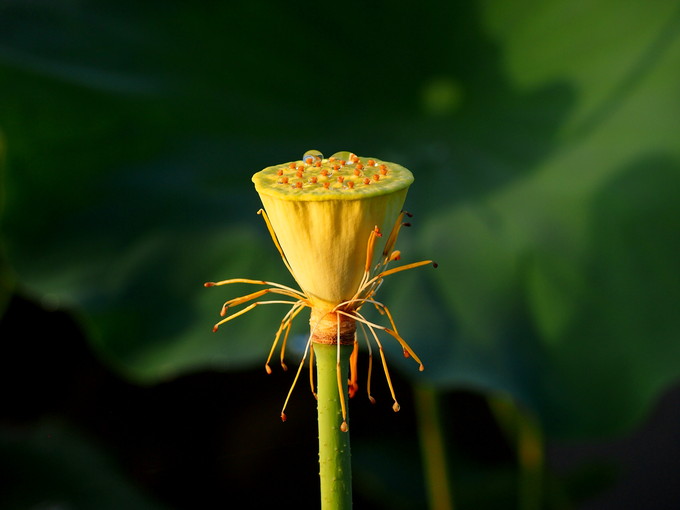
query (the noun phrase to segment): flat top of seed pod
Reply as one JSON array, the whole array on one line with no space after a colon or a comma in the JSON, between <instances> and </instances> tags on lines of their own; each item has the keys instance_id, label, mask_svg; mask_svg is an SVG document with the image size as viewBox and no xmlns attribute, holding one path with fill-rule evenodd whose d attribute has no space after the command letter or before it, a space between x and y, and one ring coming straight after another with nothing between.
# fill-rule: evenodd
<instances>
[{"instance_id":1,"label":"flat top of seed pod","mask_svg":"<svg viewBox=\"0 0 680 510\"><path fill-rule=\"evenodd\" d=\"M285 200L317 201L332 200L357 200L391 193L408 187L414 180L412 173L407 169L397 164L380 160L376 158L361 157L349 152L339 152L328 158L324 158L320 152L312 150L305 153L300 160L268 167L252 176L257 192Z\"/></svg>"}]
</instances>

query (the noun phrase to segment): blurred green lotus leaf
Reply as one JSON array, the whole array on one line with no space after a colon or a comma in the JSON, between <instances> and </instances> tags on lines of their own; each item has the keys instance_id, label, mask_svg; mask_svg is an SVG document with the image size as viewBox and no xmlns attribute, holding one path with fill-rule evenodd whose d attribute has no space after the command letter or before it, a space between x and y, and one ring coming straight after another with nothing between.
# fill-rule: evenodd
<instances>
[{"instance_id":1,"label":"blurred green lotus leaf","mask_svg":"<svg viewBox=\"0 0 680 510\"><path fill-rule=\"evenodd\" d=\"M462 5L425 2L417 12L361 6L365 22L383 30L386 37L328 36L324 23L309 23L283 4L198 7L170 1L162 10L141 4L7 3L0 17L0 121L7 152L2 243L20 291L44 303L74 311L100 356L133 380L151 383L193 370L232 369L263 362L283 311L262 309L211 334L221 302L240 294L202 288L203 281L242 277L291 282L256 212L260 206L249 176L272 163L299 158L309 147L330 154L343 147L410 167L416 178L405 206L417 215L399 242L405 259L435 258L440 268L395 275L385 282L381 299L395 310L401 331L426 363L422 375L405 361L404 371L444 388L461 386L508 393L537 412L551 434L607 432L633 424L642 417L661 390L679 376L678 265L680 143L680 9L672 2L597 2L585 4L556 0L547 2L472 2ZM317 6L313 20L336 20L336 6ZM289 26L305 31L305 37L290 37Z\"/></svg>"}]
</instances>

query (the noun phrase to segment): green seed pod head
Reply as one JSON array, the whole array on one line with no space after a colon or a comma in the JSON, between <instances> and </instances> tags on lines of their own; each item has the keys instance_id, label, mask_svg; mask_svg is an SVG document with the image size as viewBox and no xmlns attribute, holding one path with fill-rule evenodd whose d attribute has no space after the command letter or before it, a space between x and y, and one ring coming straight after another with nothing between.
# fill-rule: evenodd
<instances>
[{"instance_id":1,"label":"green seed pod head","mask_svg":"<svg viewBox=\"0 0 680 510\"><path fill-rule=\"evenodd\" d=\"M367 242L376 225L381 231L392 227L403 206L408 188L414 179L412 173L402 166L374 158L360 157L348 152L340 152L326 159L317 151L307 151L300 160L268 167L254 175L252 179L259 194L281 248L298 284L318 308L327 309L352 298L360 285L367 264Z\"/></svg>"}]
</instances>

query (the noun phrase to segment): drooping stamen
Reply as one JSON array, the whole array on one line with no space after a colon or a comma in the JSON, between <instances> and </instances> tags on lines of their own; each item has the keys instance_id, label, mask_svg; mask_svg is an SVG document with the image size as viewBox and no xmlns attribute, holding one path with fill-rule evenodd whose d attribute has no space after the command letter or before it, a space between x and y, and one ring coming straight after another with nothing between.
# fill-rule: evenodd
<instances>
[{"instance_id":1,"label":"drooping stamen","mask_svg":"<svg viewBox=\"0 0 680 510\"><path fill-rule=\"evenodd\" d=\"M262 301L253 303L249 305L243 309L231 315L220 321L213 326L213 332L216 332L221 325L234 319L248 312L254 308L259 305L274 304L296 304L297 302L288 301L280 300L274 300L270 301Z\"/></svg>"},{"instance_id":2,"label":"drooping stamen","mask_svg":"<svg viewBox=\"0 0 680 510\"><path fill-rule=\"evenodd\" d=\"M373 327L379 327L380 329L384 329L379 326L369 322L362 315L355 311L354 314L345 314L367 325L368 328L371 332L377 345L378 345L385 375L391 395L393 399L393 409L396 413L401 409L397 401L394 389L387 365L386 359L382 345ZM344 314L344 312L338 312Z\"/></svg>"},{"instance_id":3,"label":"drooping stamen","mask_svg":"<svg viewBox=\"0 0 680 510\"><path fill-rule=\"evenodd\" d=\"M221 316L225 316L227 311L230 307L236 306L260 297L268 293L274 293L283 295L297 299L299 299L299 294L288 291L289 290L274 288L268 288L243 296L229 300L223 304L220 314Z\"/></svg>"},{"instance_id":4,"label":"drooping stamen","mask_svg":"<svg viewBox=\"0 0 680 510\"><path fill-rule=\"evenodd\" d=\"M292 288L275 282L242 278L236 278L214 282L208 282L204 283L204 287L210 287L227 285L237 283L242 283L258 285L267 285L281 289L284 289L298 296L302 300L309 304L309 302L305 294L304 294L298 290Z\"/></svg>"},{"instance_id":5,"label":"drooping stamen","mask_svg":"<svg viewBox=\"0 0 680 510\"><path fill-rule=\"evenodd\" d=\"M373 405L376 402L374 397L372 396L371 391L372 367L372 349L364 324L360 322L359 325L362 331L366 344L368 352L368 362L367 385L367 395L369 400Z\"/></svg>"},{"instance_id":6,"label":"drooping stamen","mask_svg":"<svg viewBox=\"0 0 680 510\"><path fill-rule=\"evenodd\" d=\"M265 364L265 368L268 374L271 374L271 369L269 364L277 345L278 341L283 330L286 330L282 344L281 351L281 364L283 369L287 371L287 367L284 362L285 347L292 323L297 316L307 305L299 301L298 301L286 314L282 320L276 334L271 348Z\"/></svg>"},{"instance_id":7,"label":"drooping stamen","mask_svg":"<svg viewBox=\"0 0 680 510\"><path fill-rule=\"evenodd\" d=\"M314 381L314 354L313 341L310 346L309 372L309 375L311 391L315 399L318 400L318 396L315 390Z\"/></svg>"},{"instance_id":8,"label":"drooping stamen","mask_svg":"<svg viewBox=\"0 0 680 510\"><path fill-rule=\"evenodd\" d=\"M282 421L286 421L285 409L291 396L299 377L308 353L311 347L312 339L311 333L306 344L304 352L292 384L290 388L281 410L281 415Z\"/></svg>"},{"instance_id":9,"label":"drooping stamen","mask_svg":"<svg viewBox=\"0 0 680 510\"><path fill-rule=\"evenodd\" d=\"M342 344L341 339L341 327L340 314L336 314L337 326L337 330L336 343L337 347L336 368L337 381L338 385L338 390L341 406L342 420L341 429L344 433L348 431L348 427L346 419L346 408L345 395L343 389L343 380L341 362L341 348Z\"/></svg>"},{"instance_id":10,"label":"drooping stamen","mask_svg":"<svg viewBox=\"0 0 680 510\"><path fill-rule=\"evenodd\" d=\"M349 397L353 398L358 390L358 356L359 350L358 341L355 339L353 350L350 356L350 378L348 382L348 389Z\"/></svg>"}]
</instances>

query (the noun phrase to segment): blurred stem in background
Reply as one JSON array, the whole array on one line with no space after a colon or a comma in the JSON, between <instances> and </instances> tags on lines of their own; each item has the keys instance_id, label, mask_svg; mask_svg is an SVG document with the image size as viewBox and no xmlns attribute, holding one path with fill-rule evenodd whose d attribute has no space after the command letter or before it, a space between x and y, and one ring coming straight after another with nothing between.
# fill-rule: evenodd
<instances>
[{"instance_id":1,"label":"blurred stem in background","mask_svg":"<svg viewBox=\"0 0 680 510\"><path fill-rule=\"evenodd\" d=\"M424 385L415 385L414 393L419 423L418 427L425 474L425 482L429 500L429 509L434 510L454 510L453 492L449 474L447 459L446 442L442 423L440 395L433 387Z\"/></svg>"},{"instance_id":2,"label":"blurred stem in background","mask_svg":"<svg viewBox=\"0 0 680 510\"><path fill-rule=\"evenodd\" d=\"M537 418L529 411L520 407L510 398L498 395L492 395L488 397L489 406L509 440L515 447L517 457L518 479L518 496L517 509L522 510L539 510L544 507L544 476L545 458L543 433Z\"/></svg>"}]
</instances>

